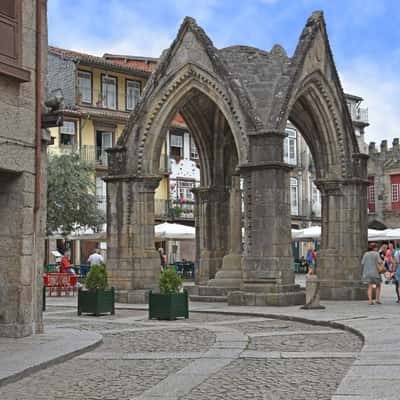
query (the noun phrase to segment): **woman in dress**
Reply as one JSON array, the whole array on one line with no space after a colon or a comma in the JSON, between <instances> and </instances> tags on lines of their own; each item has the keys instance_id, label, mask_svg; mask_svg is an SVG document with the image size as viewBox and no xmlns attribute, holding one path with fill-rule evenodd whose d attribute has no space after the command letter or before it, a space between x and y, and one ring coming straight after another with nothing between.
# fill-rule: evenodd
<instances>
[{"instance_id":1,"label":"woman in dress","mask_svg":"<svg viewBox=\"0 0 400 400\"><path fill-rule=\"evenodd\" d=\"M368 284L368 302L370 305L374 304L372 297L373 289L372 285L376 284L376 295L375 304L381 304L380 300L381 284L381 276L376 266L377 262L383 264L383 261L379 255L378 251L378 247L376 243L373 243L368 245L368 251L364 254L361 262L362 266L362 275L363 281Z\"/></svg>"}]
</instances>

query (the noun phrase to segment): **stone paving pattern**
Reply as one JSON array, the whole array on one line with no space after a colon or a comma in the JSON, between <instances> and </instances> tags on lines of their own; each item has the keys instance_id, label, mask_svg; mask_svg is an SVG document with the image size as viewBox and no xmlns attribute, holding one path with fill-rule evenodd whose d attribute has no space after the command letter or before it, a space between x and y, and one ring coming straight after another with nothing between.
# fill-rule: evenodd
<instances>
[{"instance_id":1,"label":"stone paving pattern","mask_svg":"<svg viewBox=\"0 0 400 400\"><path fill-rule=\"evenodd\" d=\"M273 336L257 337L251 338L248 348L249 350L270 351L282 351L291 352L302 351L335 352L357 352L361 350L362 344L359 338L355 335L349 332L345 332L336 335L332 334L322 335L324 334L313 335L312 333L308 334Z\"/></svg>"},{"instance_id":2,"label":"stone paving pattern","mask_svg":"<svg viewBox=\"0 0 400 400\"><path fill-rule=\"evenodd\" d=\"M156 389L167 376L175 386L182 384L184 391L175 397L165 395L165 399L199 400L218 399L230 399L317 400L330 399L354 360L350 358L336 358L332 354L313 359L300 358L280 359L256 354L255 358L237 357L243 351L235 349L235 338L244 334L248 341L243 343L244 349L265 352L358 352L362 344L360 339L352 333L339 331L327 327L296 322L245 316L198 313L192 313L189 320L169 321L148 321L146 311L118 310L115 316L90 317L86 316L77 317L70 309L53 307L45 315L46 326L70 328L100 332L103 337L103 344L93 351L58 365L45 369L19 381L0 387L0 400L43 400L72 398L76 400L100 400L147 399L146 394L150 389ZM205 366L205 370L197 371L192 356ZM197 383L190 386L189 373L197 375ZM228 358L218 366L218 355ZM146 354L156 355L154 360L144 359ZM290 332L303 332L304 334L290 334ZM199 374L205 374L199 382ZM202 355L207 358L200 362ZM140 357L130 357L136 354Z\"/></svg>"},{"instance_id":3,"label":"stone paving pattern","mask_svg":"<svg viewBox=\"0 0 400 400\"><path fill-rule=\"evenodd\" d=\"M242 400L246 399L263 400L329 400L352 363L352 359L340 360L333 359L321 360L287 360L242 359L235 361L202 384L193 390L181 400L204 400L208 399L219 400Z\"/></svg>"}]
</instances>

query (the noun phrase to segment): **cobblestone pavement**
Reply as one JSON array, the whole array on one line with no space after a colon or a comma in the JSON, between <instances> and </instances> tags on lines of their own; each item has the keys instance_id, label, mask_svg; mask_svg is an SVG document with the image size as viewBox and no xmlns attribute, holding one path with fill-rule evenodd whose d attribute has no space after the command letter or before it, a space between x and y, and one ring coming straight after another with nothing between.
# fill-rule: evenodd
<instances>
[{"instance_id":1,"label":"cobblestone pavement","mask_svg":"<svg viewBox=\"0 0 400 400\"><path fill-rule=\"evenodd\" d=\"M244 399L261 400L329 400L353 361L349 359L344 360L320 359L312 360L293 359L287 360L241 359L233 362L190 392L183 400L202 400L209 399L240 400Z\"/></svg>"},{"instance_id":2,"label":"cobblestone pavement","mask_svg":"<svg viewBox=\"0 0 400 400\"><path fill-rule=\"evenodd\" d=\"M103 344L93 351L33 374L16 382L0 387L0 400L44 400L72 398L76 400L93 400L155 399L206 400L210 399L301 400L319 400L330 399L354 360L351 354L360 350L362 345L361 340L354 334L325 327L297 322L263 318L205 313L192 313L189 320L169 321L148 321L146 311L118 310L115 316L104 316L100 317L80 316L67 307L49 307L44 319L46 326L96 331L103 335Z\"/></svg>"}]
</instances>

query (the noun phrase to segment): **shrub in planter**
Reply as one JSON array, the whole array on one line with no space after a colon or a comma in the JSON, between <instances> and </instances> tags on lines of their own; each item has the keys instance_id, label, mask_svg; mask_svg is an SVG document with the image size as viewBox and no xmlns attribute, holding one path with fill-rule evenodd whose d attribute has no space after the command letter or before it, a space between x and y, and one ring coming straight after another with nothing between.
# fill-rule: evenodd
<instances>
[{"instance_id":1,"label":"shrub in planter","mask_svg":"<svg viewBox=\"0 0 400 400\"><path fill-rule=\"evenodd\" d=\"M175 319L178 317L189 318L188 305L188 294L185 289L182 293L180 290L182 286L182 282L181 278L176 272L175 268L167 268L161 273L159 283L160 293L149 292L149 319L153 319L153 318L165 320L165 319L170 320Z\"/></svg>"},{"instance_id":2,"label":"shrub in planter","mask_svg":"<svg viewBox=\"0 0 400 400\"><path fill-rule=\"evenodd\" d=\"M97 316L104 313L108 313L115 314L115 297L114 288L108 288L107 272L104 265L93 265L90 270L84 282L86 290L80 288L78 292L78 315L83 314L81 312L93 314Z\"/></svg>"}]
</instances>

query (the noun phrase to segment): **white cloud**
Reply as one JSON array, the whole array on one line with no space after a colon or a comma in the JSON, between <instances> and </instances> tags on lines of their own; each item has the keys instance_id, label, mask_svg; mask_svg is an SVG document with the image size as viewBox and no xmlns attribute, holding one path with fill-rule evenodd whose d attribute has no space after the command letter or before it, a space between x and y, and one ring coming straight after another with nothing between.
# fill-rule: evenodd
<instances>
[{"instance_id":1,"label":"white cloud","mask_svg":"<svg viewBox=\"0 0 400 400\"><path fill-rule=\"evenodd\" d=\"M98 12L99 4L97 0L82 0L79 4L79 10L72 7L69 10L61 0L50 0L49 5L49 43L60 47L85 52L96 55L100 55L107 52L134 55L158 57L165 48L169 47L174 37L174 26L171 31L164 26L145 19L135 7L124 7L120 1L110 0L107 4L103 3L101 11L103 15L99 17ZM71 15L66 15L69 11Z\"/></svg>"},{"instance_id":2,"label":"white cloud","mask_svg":"<svg viewBox=\"0 0 400 400\"><path fill-rule=\"evenodd\" d=\"M393 138L400 136L399 112L400 108L400 76L383 60L379 63L374 63L371 59L363 58L358 58L341 70L341 80L345 92L358 95L364 99L362 106L368 107L369 120L370 126L366 128L366 142L375 141L378 145L383 139L387 139L390 146Z\"/></svg>"}]
</instances>

